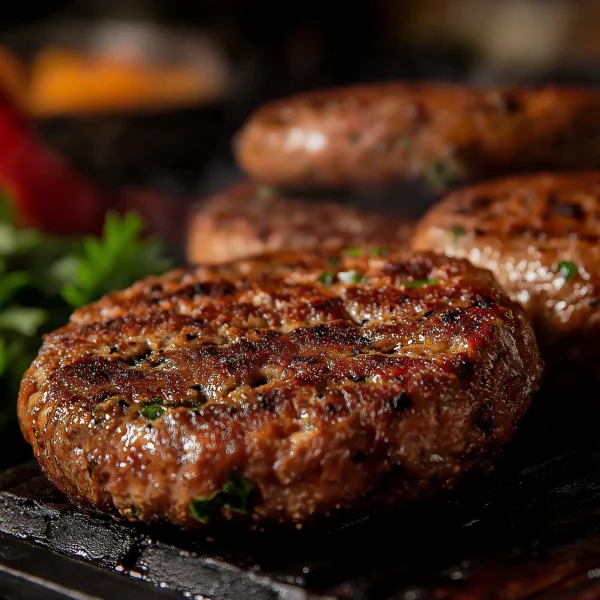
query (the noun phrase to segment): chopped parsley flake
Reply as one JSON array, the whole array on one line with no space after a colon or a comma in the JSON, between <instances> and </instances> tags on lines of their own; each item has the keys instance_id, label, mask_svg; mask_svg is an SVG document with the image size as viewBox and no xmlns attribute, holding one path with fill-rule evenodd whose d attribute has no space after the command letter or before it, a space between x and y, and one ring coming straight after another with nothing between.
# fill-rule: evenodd
<instances>
[{"instance_id":1,"label":"chopped parsley flake","mask_svg":"<svg viewBox=\"0 0 600 600\"><path fill-rule=\"evenodd\" d=\"M452 230L452 234L455 241L464 236L465 235L465 231L463 227L459 226L455 226Z\"/></svg>"},{"instance_id":2,"label":"chopped parsley flake","mask_svg":"<svg viewBox=\"0 0 600 600\"><path fill-rule=\"evenodd\" d=\"M571 280L577 274L578 270L577 266L572 262L568 261L565 261L558 263L557 268L558 273L566 280Z\"/></svg>"},{"instance_id":3,"label":"chopped parsley flake","mask_svg":"<svg viewBox=\"0 0 600 600\"><path fill-rule=\"evenodd\" d=\"M370 255L376 257L383 257L388 255L389 254L389 250L387 247L383 246L379 246L379 247L372 248L370 252Z\"/></svg>"},{"instance_id":4,"label":"chopped parsley flake","mask_svg":"<svg viewBox=\"0 0 600 600\"><path fill-rule=\"evenodd\" d=\"M328 286L332 285L333 282L335 278L335 274L332 272L328 271L321 274L318 279L322 284Z\"/></svg>"},{"instance_id":5,"label":"chopped parsley flake","mask_svg":"<svg viewBox=\"0 0 600 600\"><path fill-rule=\"evenodd\" d=\"M355 270L351 270L338 273L338 278L341 283L348 284L356 284L361 283L366 281L366 278Z\"/></svg>"},{"instance_id":6,"label":"chopped parsley flake","mask_svg":"<svg viewBox=\"0 0 600 600\"><path fill-rule=\"evenodd\" d=\"M363 250L359 247L358 247L347 248L346 253L347 255L354 258L358 258L362 256L363 252Z\"/></svg>"},{"instance_id":7,"label":"chopped parsley flake","mask_svg":"<svg viewBox=\"0 0 600 600\"><path fill-rule=\"evenodd\" d=\"M251 481L236 472L232 472L221 489L208 496L195 498L191 502L189 507L191 513L195 518L204 523L208 523L222 507L228 507L240 513L249 513L251 506L252 494L254 490L254 486Z\"/></svg>"},{"instance_id":8,"label":"chopped parsley flake","mask_svg":"<svg viewBox=\"0 0 600 600\"><path fill-rule=\"evenodd\" d=\"M424 173L424 177L431 190L435 192L440 192L446 189L451 183L457 179L457 173L455 167L447 160L435 160L427 167Z\"/></svg>"},{"instance_id":9,"label":"chopped parsley flake","mask_svg":"<svg viewBox=\"0 0 600 600\"><path fill-rule=\"evenodd\" d=\"M270 198L276 195L276 188L266 185L261 185L256 189L256 193L258 197L263 199Z\"/></svg>"},{"instance_id":10,"label":"chopped parsley flake","mask_svg":"<svg viewBox=\"0 0 600 600\"><path fill-rule=\"evenodd\" d=\"M439 283L439 279L424 279L420 280L416 280L403 282L400 283L407 289L414 288L420 288L427 285L435 285Z\"/></svg>"},{"instance_id":11,"label":"chopped parsley flake","mask_svg":"<svg viewBox=\"0 0 600 600\"><path fill-rule=\"evenodd\" d=\"M148 404L140 409L140 413L147 418L152 421L158 418L165 412L166 408L158 404Z\"/></svg>"},{"instance_id":12,"label":"chopped parsley flake","mask_svg":"<svg viewBox=\"0 0 600 600\"><path fill-rule=\"evenodd\" d=\"M336 256L332 256L328 257L328 262L331 266L336 267L340 265L340 258Z\"/></svg>"}]
</instances>

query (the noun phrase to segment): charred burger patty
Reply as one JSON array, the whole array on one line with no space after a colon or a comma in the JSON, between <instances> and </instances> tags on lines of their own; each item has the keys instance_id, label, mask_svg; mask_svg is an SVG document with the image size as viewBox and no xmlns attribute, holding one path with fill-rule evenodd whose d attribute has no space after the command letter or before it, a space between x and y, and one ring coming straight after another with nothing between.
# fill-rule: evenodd
<instances>
[{"instance_id":1,"label":"charred burger patty","mask_svg":"<svg viewBox=\"0 0 600 600\"><path fill-rule=\"evenodd\" d=\"M285 252L262 258L176 270L162 277L144 280L76 312L67 326L47 336L36 360L23 378L19 402L20 424L48 478L75 502L144 521L163 520L191 528L222 519L305 522L327 515L386 510L453 485L468 471L487 468L496 452L508 441L539 383L541 367L536 341L521 308L506 297L490 273L463 261L429 254L409 255L387 248L352 248L327 255Z\"/></svg>"}]
</instances>

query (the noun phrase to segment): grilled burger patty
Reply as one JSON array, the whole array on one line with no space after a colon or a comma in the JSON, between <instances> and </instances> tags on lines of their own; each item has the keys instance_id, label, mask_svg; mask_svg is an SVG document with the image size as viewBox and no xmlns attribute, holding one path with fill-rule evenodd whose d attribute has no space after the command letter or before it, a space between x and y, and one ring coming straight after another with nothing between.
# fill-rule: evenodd
<instances>
[{"instance_id":1,"label":"grilled burger patty","mask_svg":"<svg viewBox=\"0 0 600 600\"><path fill-rule=\"evenodd\" d=\"M437 250L452 256L468 258L475 265L490 269L507 292L524 306L534 324L544 359L549 363L549 374L566 373L576 368L578 373L587 371L600 376L600 172L580 172L568 174L541 174L500 179L457 191L433 208L419 224L414 238L414 247L419 250Z\"/></svg>"},{"instance_id":2,"label":"grilled burger patty","mask_svg":"<svg viewBox=\"0 0 600 600\"><path fill-rule=\"evenodd\" d=\"M222 518L303 522L322 516L365 510L380 511L454 485L466 471L488 467L491 458L510 437L538 384L541 368L536 341L521 308L505 296L490 273L466 262L428 254L410 256L374 247L359 256L355 249L322 255L289 252L217 266L180 269L158 278L147 279L75 312L69 325L47 336L36 360L23 378L19 402L20 424L47 476L75 502L145 521L164 519L189 528Z\"/></svg>"},{"instance_id":3,"label":"grilled burger patty","mask_svg":"<svg viewBox=\"0 0 600 600\"><path fill-rule=\"evenodd\" d=\"M236 156L240 165L252 178L282 185L343 185L380 183L387 180L425 178L435 190L442 190L458 182L529 169L594 168L600 166L600 92L573 88L488 88L443 84L416 84L388 83L343 88L307 93L266 104L254 113L239 133L235 145Z\"/></svg>"},{"instance_id":4,"label":"grilled burger patty","mask_svg":"<svg viewBox=\"0 0 600 600\"><path fill-rule=\"evenodd\" d=\"M334 247L378 242L382 243L407 242L413 230L413 221L399 216L374 213L362 210L333 201L284 196L271 187L252 183L243 183L217 194L207 202L193 208L191 215L186 244L186 257L189 263L219 263L276 250L305 250L316 247Z\"/></svg>"}]
</instances>

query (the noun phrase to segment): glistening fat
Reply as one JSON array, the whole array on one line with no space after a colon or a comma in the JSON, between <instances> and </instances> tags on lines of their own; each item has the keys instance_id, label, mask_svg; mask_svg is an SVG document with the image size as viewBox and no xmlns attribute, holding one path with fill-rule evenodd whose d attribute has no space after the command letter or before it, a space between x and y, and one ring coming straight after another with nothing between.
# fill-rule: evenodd
<instances>
[{"instance_id":1,"label":"glistening fat","mask_svg":"<svg viewBox=\"0 0 600 600\"><path fill-rule=\"evenodd\" d=\"M145 522L164 520L188 528L235 519L251 526L271 521L306 523L344 515L383 513L455 485L467 472L489 468L496 454L511 437L538 386L542 368L534 335L521 307L506 297L491 273L462 260L424 254L408 255L396 248L364 247L331 252L285 252L214 266L198 266L147 279L75 312L69 324L47 336L36 360L24 376L19 401L20 425L47 477L76 503Z\"/></svg>"}]
</instances>

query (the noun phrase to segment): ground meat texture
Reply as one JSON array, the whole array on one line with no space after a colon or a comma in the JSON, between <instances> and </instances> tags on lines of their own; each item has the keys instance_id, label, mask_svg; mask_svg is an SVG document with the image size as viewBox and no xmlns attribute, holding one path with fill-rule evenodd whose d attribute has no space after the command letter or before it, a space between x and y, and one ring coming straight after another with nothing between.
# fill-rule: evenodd
<instances>
[{"instance_id":1,"label":"ground meat texture","mask_svg":"<svg viewBox=\"0 0 600 600\"><path fill-rule=\"evenodd\" d=\"M316 184L337 185L369 184L398 179L425 179L434 191L441 191L461 182L532 169L597 168L600 164L600 91L571 88L489 88L450 84L424 84L385 83L312 92L273 102L257 109L236 137L235 150L238 163L252 177L275 184L290 185Z\"/></svg>"},{"instance_id":2,"label":"ground meat texture","mask_svg":"<svg viewBox=\"0 0 600 600\"><path fill-rule=\"evenodd\" d=\"M467 471L487 468L497 451L508 441L538 384L541 367L535 338L521 308L505 296L490 273L466 262L428 254L410 256L394 249L364 248L364 252L311 253L284 252L256 259L176 270L162 277L147 279L75 312L69 324L46 337L38 356L23 378L19 402L19 419L25 436L48 477L75 502L143 521L164 520L189 528L202 526L208 511L211 522L236 519L252 526L270 521L309 523L346 514L386 511L454 485Z\"/></svg>"},{"instance_id":3,"label":"ground meat texture","mask_svg":"<svg viewBox=\"0 0 600 600\"><path fill-rule=\"evenodd\" d=\"M548 365L548 374L553 378L578 379L582 376L599 377L600 370L600 172L576 172L568 174L541 174L500 179L454 192L432 209L419 224L414 238L414 248L421 250L436 250L451 256L466 257L474 264L492 270L505 290L524 306L534 325L544 358Z\"/></svg>"},{"instance_id":4,"label":"ground meat texture","mask_svg":"<svg viewBox=\"0 0 600 600\"><path fill-rule=\"evenodd\" d=\"M250 183L243 183L227 189L193 208L190 215L186 245L186 257L189 263L219 263L276 250L306 250L312 248L334 248L343 245L359 245L367 243L407 243L413 229L413 221L397 215L381 214L358 209L338 201L325 200L318 198L304 199L292 196L282 196L276 189L269 186Z\"/></svg>"}]
</instances>

